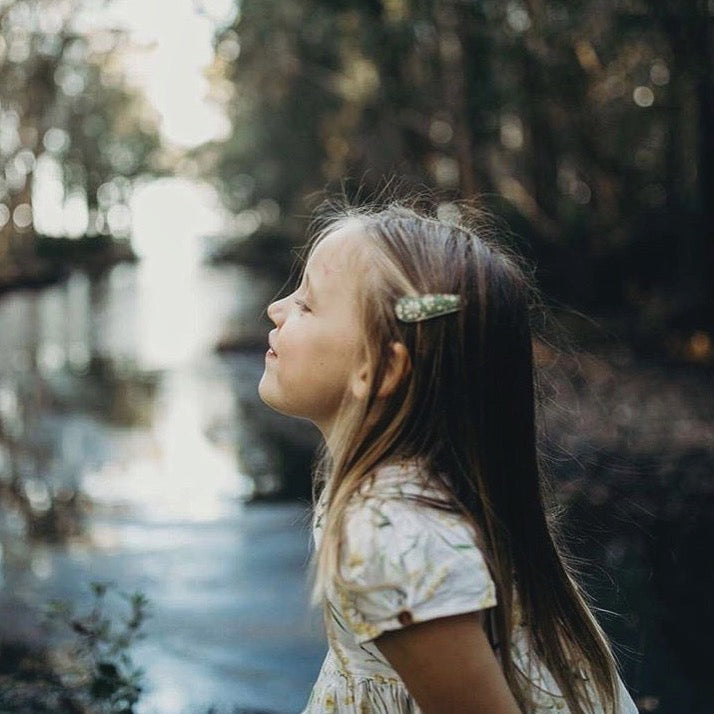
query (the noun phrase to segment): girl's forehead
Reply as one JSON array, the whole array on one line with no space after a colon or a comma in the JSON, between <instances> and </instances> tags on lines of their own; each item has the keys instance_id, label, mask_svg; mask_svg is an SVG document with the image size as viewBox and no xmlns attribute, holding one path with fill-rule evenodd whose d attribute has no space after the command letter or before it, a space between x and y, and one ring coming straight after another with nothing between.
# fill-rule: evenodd
<instances>
[{"instance_id":1,"label":"girl's forehead","mask_svg":"<svg viewBox=\"0 0 714 714\"><path fill-rule=\"evenodd\" d=\"M318 278L329 278L354 273L355 268L367 250L364 232L356 221L350 221L337 227L326 234L314 247L310 253L307 263L307 268L310 272L311 278L314 274Z\"/></svg>"}]
</instances>

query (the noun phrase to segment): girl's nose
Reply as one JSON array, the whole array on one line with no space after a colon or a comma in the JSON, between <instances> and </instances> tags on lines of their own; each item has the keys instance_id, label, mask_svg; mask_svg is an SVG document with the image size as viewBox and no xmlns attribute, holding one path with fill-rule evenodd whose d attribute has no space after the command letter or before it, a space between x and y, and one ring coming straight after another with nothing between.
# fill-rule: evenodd
<instances>
[{"instance_id":1,"label":"girl's nose","mask_svg":"<svg viewBox=\"0 0 714 714\"><path fill-rule=\"evenodd\" d=\"M267 310L267 314L270 320L277 326L279 326L279 322L281 318L282 311L280 307L283 301L284 300L278 300L273 302L268 306Z\"/></svg>"}]
</instances>

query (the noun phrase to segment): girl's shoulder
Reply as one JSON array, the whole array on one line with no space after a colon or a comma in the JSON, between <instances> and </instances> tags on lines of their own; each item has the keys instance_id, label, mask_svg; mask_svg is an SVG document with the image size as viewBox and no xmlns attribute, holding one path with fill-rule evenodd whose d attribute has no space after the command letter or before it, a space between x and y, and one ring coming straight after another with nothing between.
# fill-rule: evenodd
<instances>
[{"instance_id":1,"label":"girl's shoulder","mask_svg":"<svg viewBox=\"0 0 714 714\"><path fill-rule=\"evenodd\" d=\"M395 547L417 543L424 545L447 544L456 545L461 549L476 548L476 534L470 522L455 508L448 492L438 479L419 462L402 462L383 465L374 471L351 500L345 512L344 533L347 542L365 549L382 549L391 550Z\"/></svg>"},{"instance_id":2,"label":"girl's shoulder","mask_svg":"<svg viewBox=\"0 0 714 714\"><path fill-rule=\"evenodd\" d=\"M463 515L456 510L448 492L421 462L412 461L382 464L366 476L358 490L352 495L344 513L342 532L345 541L372 549L407 541L411 542L416 538L442 539L445 533L455 535L462 540L474 541L474 531ZM316 544L320 543L327 510L329 484L318 499L313 517L313 528Z\"/></svg>"},{"instance_id":3,"label":"girl's shoulder","mask_svg":"<svg viewBox=\"0 0 714 714\"><path fill-rule=\"evenodd\" d=\"M420 503L425 506L449 508L452 502L450 495L439 476L429 469L423 461L417 460L385 463L372 471L365 479L353 500L356 506L367 500L396 501Z\"/></svg>"},{"instance_id":4,"label":"girl's shoulder","mask_svg":"<svg viewBox=\"0 0 714 714\"><path fill-rule=\"evenodd\" d=\"M406 624L493 607L496 603L496 589L470 523L461 513L447 507L446 494L416 467L408 464L382 466L351 501L345 513L340 554L340 580L335 583L335 598L355 622L362 623L355 630L358 641L375 638L382 631L399 628Z\"/></svg>"}]
</instances>

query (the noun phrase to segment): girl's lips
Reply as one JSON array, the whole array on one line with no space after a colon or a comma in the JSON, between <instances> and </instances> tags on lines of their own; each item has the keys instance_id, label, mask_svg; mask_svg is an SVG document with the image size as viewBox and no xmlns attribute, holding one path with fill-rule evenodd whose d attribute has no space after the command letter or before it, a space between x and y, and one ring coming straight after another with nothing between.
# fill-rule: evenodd
<instances>
[{"instance_id":1,"label":"girl's lips","mask_svg":"<svg viewBox=\"0 0 714 714\"><path fill-rule=\"evenodd\" d=\"M272 357L277 357L277 354L275 350L272 343L275 330L272 330L268 336L268 344L269 346L266 355Z\"/></svg>"}]
</instances>

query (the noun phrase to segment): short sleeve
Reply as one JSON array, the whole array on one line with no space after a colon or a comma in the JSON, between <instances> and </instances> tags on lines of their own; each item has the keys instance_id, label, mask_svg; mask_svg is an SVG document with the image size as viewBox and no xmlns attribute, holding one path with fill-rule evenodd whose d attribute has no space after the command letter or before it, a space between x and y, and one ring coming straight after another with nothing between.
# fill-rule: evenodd
<instances>
[{"instance_id":1,"label":"short sleeve","mask_svg":"<svg viewBox=\"0 0 714 714\"><path fill-rule=\"evenodd\" d=\"M409 500L366 498L348 509L345 517L343 545L341 549L341 573L345 583L334 587L338 606L358 642L363 643L375 638L385 631L398 629L413 623L490 608L496 605L495 587L480 549L476 545L472 530L461 516L439 510Z\"/></svg>"}]
</instances>

